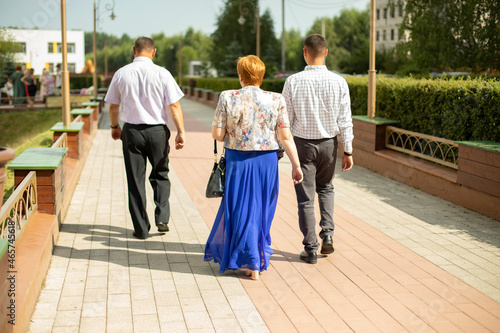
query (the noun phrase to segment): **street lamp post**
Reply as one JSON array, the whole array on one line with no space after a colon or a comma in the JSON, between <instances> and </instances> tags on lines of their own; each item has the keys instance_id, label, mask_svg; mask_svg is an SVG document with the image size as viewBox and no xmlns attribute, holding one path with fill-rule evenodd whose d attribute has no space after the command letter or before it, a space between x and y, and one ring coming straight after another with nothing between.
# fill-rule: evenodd
<instances>
[{"instance_id":1,"label":"street lamp post","mask_svg":"<svg viewBox=\"0 0 500 333\"><path fill-rule=\"evenodd\" d=\"M62 54L62 62L61 83L62 89L61 93L62 99L62 110L63 126L70 127L70 105L69 82L69 78L67 58L67 35L66 12L66 0L61 0L61 25L62 43L61 48Z\"/></svg>"},{"instance_id":2,"label":"street lamp post","mask_svg":"<svg viewBox=\"0 0 500 333\"><path fill-rule=\"evenodd\" d=\"M368 75L369 73L368 82L368 105L367 116L371 119L375 117L376 93L376 81L375 58L375 51L376 31L376 0L370 0L370 35L369 66Z\"/></svg>"},{"instance_id":3,"label":"street lamp post","mask_svg":"<svg viewBox=\"0 0 500 333\"><path fill-rule=\"evenodd\" d=\"M94 98L96 98L98 91L97 68L97 56L96 27L100 19L99 14L99 10L100 0L99 0L96 7L96 3L94 0L93 9L93 55L94 61L93 59L94 65L93 80L94 92ZM113 0L112 3L105 4L105 11L111 11L110 17L113 21L116 17L114 13L115 1Z\"/></svg>"},{"instance_id":4,"label":"street lamp post","mask_svg":"<svg viewBox=\"0 0 500 333\"><path fill-rule=\"evenodd\" d=\"M254 30L253 28L252 33L256 33L256 54L260 59L260 18L259 7L249 0L243 0L245 1L241 2L239 7L240 13L240 17L238 18L238 22L241 26L242 25L246 22L246 19L242 16L245 16L249 14L249 9L243 6L246 4L250 4L253 7L255 12L254 21Z\"/></svg>"}]
</instances>

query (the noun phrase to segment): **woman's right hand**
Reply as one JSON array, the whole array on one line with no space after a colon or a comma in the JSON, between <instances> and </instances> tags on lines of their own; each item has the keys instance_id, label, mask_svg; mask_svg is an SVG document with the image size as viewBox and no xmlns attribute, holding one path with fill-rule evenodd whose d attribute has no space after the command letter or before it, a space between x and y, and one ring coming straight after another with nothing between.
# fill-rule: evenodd
<instances>
[{"instance_id":1,"label":"woman's right hand","mask_svg":"<svg viewBox=\"0 0 500 333\"><path fill-rule=\"evenodd\" d=\"M298 184L302 182L303 178L303 174L301 169L300 166L296 166L298 167L292 169L292 178L294 182L294 184Z\"/></svg>"}]
</instances>

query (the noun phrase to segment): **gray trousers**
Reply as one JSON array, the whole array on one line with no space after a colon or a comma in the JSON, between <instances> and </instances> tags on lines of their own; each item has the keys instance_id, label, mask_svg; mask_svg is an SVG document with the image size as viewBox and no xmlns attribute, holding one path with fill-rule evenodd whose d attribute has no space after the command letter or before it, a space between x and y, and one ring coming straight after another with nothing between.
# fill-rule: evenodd
<instances>
[{"instance_id":1,"label":"gray trousers","mask_svg":"<svg viewBox=\"0 0 500 333\"><path fill-rule=\"evenodd\" d=\"M334 177L338 146L337 137L327 139L313 140L309 140L296 137L294 139L297 149L301 168L303 172L303 181L295 186L295 189L298 205L299 227L304 236L303 241L304 248L307 253L316 252L319 247L319 243L316 233L316 220L314 210L315 195L317 192L321 218L319 223L322 230L319 234L321 238L333 235L335 225L333 220L334 200L334 188L332 181Z\"/></svg>"}]
</instances>

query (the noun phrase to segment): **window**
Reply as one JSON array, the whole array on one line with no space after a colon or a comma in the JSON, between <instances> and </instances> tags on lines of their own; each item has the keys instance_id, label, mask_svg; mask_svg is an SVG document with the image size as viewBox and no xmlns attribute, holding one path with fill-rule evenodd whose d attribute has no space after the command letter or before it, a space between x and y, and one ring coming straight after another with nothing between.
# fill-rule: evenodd
<instances>
[{"instance_id":1,"label":"window","mask_svg":"<svg viewBox=\"0 0 500 333\"><path fill-rule=\"evenodd\" d=\"M62 53L62 43L53 42L49 42L48 45L48 53ZM68 43L67 46L67 52L70 53L76 53L76 48L75 43Z\"/></svg>"},{"instance_id":2,"label":"window","mask_svg":"<svg viewBox=\"0 0 500 333\"><path fill-rule=\"evenodd\" d=\"M394 18L395 16L395 7L393 6L391 6L390 13L391 18Z\"/></svg>"},{"instance_id":3,"label":"window","mask_svg":"<svg viewBox=\"0 0 500 333\"><path fill-rule=\"evenodd\" d=\"M54 73L54 71L55 65L53 63L49 63L49 68L46 70L48 70L50 74Z\"/></svg>"},{"instance_id":4,"label":"window","mask_svg":"<svg viewBox=\"0 0 500 333\"><path fill-rule=\"evenodd\" d=\"M380 34L378 30L376 33L376 41L379 41L379 36Z\"/></svg>"},{"instance_id":5,"label":"window","mask_svg":"<svg viewBox=\"0 0 500 333\"><path fill-rule=\"evenodd\" d=\"M403 15L403 6L401 3L399 6L399 17L402 17Z\"/></svg>"},{"instance_id":6,"label":"window","mask_svg":"<svg viewBox=\"0 0 500 333\"><path fill-rule=\"evenodd\" d=\"M386 39L386 30L383 30L383 37L382 37L385 42Z\"/></svg>"},{"instance_id":7,"label":"window","mask_svg":"<svg viewBox=\"0 0 500 333\"><path fill-rule=\"evenodd\" d=\"M18 49L17 53L22 53L26 54L26 42L20 42L18 43L19 47L19 51Z\"/></svg>"},{"instance_id":8,"label":"window","mask_svg":"<svg viewBox=\"0 0 500 333\"><path fill-rule=\"evenodd\" d=\"M77 72L76 71L76 64L74 63L68 63L68 72L73 73Z\"/></svg>"},{"instance_id":9,"label":"window","mask_svg":"<svg viewBox=\"0 0 500 333\"><path fill-rule=\"evenodd\" d=\"M379 20L380 18L380 9L377 9L376 12L376 19Z\"/></svg>"},{"instance_id":10,"label":"window","mask_svg":"<svg viewBox=\"0 0 500 333\"><path fill-rule=\"evenodd\" d=\"M387 19L387 8L384 8L384 12L383 17L385 19Z\"/></svg>"},{"instance_id":11,"label":"window","mask_svg":"<svg viewBox=\"0 0 500 333\"><path fill-rule=\"evenodd\" d=\"M391 40L394 40L395 34L395 33L394 29L391 29Z\"/></svg>"}]
</instances>

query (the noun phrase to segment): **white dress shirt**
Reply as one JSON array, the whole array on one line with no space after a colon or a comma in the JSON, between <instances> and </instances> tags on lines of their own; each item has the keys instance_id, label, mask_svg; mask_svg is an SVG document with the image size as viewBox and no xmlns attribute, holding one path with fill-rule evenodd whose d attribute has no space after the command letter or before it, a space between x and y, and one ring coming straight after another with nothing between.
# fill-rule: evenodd
<instances>
[{"instance_id":1,"label":"white dress shirt","mask_svg":"<svg viewBox=\"0 0 500 333\"><path fill-rule=\"evenodd\" d=\"M120 119L124 122L132 124L146 124L150 125L165 124L168 122L168 115L166 107L180 100L184 95L172 76L169 71L153 63L152 60L146 57L136 57L133 62L119 69L114 75L105 98L105 102L121 105Z\"/></svg>"},{"instance_id":2,"label":"white dress shirt","mask_svg":"<svg viewBox=\"0 0 500 333\"><path fill-rule=\"evenodd\" d=\"M293 135L304 139L315 139L332 138L340 134L345 152L352 152L352 146L353 134L349 91L347 83L344 78L329 71L325 65L319 66L306 66L305 70L289 77L286 81L283 90L283 95L285 99L290 122L291 131Z\"/></svg>"}]
</instances>

